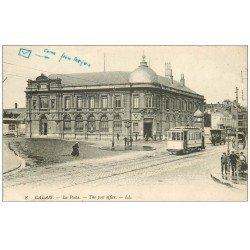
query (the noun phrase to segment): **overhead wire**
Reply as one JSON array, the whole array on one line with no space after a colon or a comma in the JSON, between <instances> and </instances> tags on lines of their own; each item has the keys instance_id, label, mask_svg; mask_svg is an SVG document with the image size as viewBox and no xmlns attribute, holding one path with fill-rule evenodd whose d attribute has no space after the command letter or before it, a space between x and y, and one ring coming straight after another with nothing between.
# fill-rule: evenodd
<instances>
[{"instance_id":1,"label":"overhead wire","mask_svg":"<svg viewBox=\"0 0 250 250\"><path fill-rule=\"evenodd\" d=\"M69 74L60 74L53 72L41 69L33 68L34 67L29 67L21 65L19 65L12 63L4 61L2 62L5 64L11 65L19 67L27 68L38 71L42 72L46 72L51 74L59 76L62 75L65 77L71 78L79 80L83 80L94 83L101 84L107 84L104 82L96 81L88 79L83 78L79 78L71 75ZM110 84L112 84L111 82Z\"/></svg>"}]
</instances>

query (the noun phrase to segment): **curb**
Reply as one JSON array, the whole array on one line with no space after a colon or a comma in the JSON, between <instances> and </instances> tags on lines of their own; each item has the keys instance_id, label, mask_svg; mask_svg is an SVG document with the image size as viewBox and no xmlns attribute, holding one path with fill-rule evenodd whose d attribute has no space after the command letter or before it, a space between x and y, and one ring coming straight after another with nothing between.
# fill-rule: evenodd
<instances>
[{"instance_id":1,"label":"curb","mask_svg":"<svg viewBox=\"0 0 250 250\"><path fill-rule=\"evenodd\" d=\"M211 172L210 175L211 178L216 182L224 185L228 187L233 188L240 190L244 190L246 188L241 188L245 186L243 185L238 185L234 184L229 181L221 179L222 178L217 177L217 174L215 174Z\"/></svg>"},{"instance_id":2,"label":"curb","mask_svg":"<svg viewBox=\"0 0 250 250\"><path fill-rule=\"evenodd\" d=\"M10 143L8 143L8 147L10 151L12 151L19 160L21 163L18 165L19 166L13 169L11 169L7 171L2 173L3 175L6 174L10 173L22 168L25 168L26 164L25 159L24 159L18 155L18 154L10 145Z\"/></svg>"},{"instance_id":3,"label":"curb","mask_svg":"<svg viewBox=\"0 0 250 250\"><path fill-rule=\"evenodd\" d=\"M214 181L227 186L233 188L237 188L229 182L227 181L225 181L221 179L216 177L214 174L210 173L210 176Z\"/></svg>"}]
</instances>

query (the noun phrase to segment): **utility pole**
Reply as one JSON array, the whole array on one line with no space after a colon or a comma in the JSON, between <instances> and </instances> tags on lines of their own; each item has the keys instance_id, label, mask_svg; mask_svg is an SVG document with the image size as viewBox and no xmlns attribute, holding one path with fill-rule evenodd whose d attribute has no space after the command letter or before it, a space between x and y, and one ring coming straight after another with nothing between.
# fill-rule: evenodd
<instances>
[{"instance_id":1,"label":"utility pole","mask_svg":"<svg viewBox=\"0 0 250 250\"><path fill-rule=\"evenodd\" d=\"M239 153L238 140L238 87L236 87L236 134L235 143L236 149L236 153Z\"/></svg>"}]
</instances>

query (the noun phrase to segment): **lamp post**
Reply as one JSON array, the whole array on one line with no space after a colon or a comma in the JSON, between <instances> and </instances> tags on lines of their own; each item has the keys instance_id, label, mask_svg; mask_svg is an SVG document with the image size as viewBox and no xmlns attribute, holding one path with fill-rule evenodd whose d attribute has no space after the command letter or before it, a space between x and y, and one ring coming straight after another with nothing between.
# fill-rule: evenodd
<instances>
[{"instance_id":1,"label":"lamp post","mask_svg":"<svg viewBox=\"0 0 250 250\"><path fill-rule=\"evenodd\" d=\"M125 139L125 148L126 150L126 145L129 145L129 134L130 122L131 121L127 120L126 119L125 126L127 129L127 139Z\"/></svg>"}]
</instances>

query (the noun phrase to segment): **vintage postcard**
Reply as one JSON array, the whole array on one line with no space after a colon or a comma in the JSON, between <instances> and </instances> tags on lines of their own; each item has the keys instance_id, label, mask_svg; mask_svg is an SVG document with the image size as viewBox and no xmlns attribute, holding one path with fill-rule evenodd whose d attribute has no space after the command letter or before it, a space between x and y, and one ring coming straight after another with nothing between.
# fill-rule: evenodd
<instances>
[{"instance_id":1,"label":"vintage postcard","mask_svg":"<svg viewBox=\"0 0 250 250\"><path fill-rule=\"evenodd\" d=\"M3 201L191 201L247 201L248 159L247 63L247 46L78 46L33 46L29 45L11 46L2 46L3 58L3 72L2 81L3 95L2 140L3 160L2 165Z\"/></svg>"}]
</instances>

